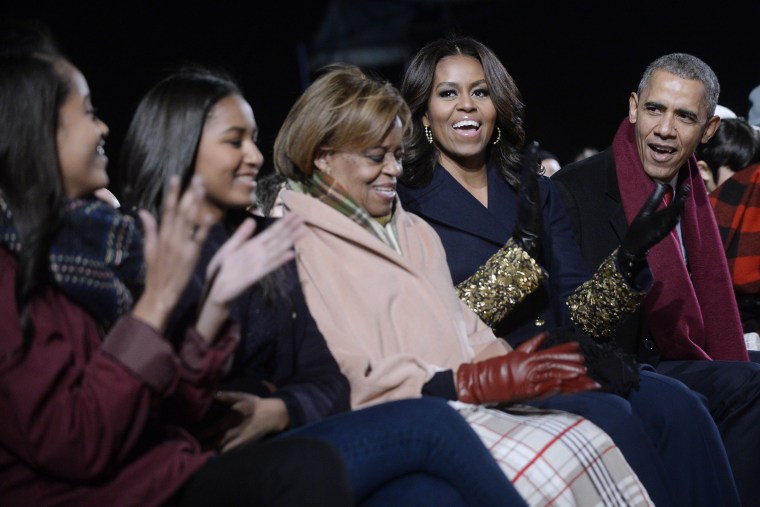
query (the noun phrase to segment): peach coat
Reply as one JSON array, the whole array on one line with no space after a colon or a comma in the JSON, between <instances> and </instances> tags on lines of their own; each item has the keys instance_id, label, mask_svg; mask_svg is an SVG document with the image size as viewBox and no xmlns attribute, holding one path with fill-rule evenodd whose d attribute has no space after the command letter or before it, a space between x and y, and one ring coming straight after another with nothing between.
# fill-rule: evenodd
<instances>
[{"instance_id":1,"label":"peach coat","mask_svg":"<svg viewBox=\"0 0 760 507\"><path fill-rule=\"evenodd\" d=\"M422 387L438 370L455 369L462 363L506 353L512 349L500 339L456 296L441 242L435 231L420 218L403 210L397 200L394 217L402 256L371 233L339 212L311 196L285 190L283 200L287 207L305 218L308 232L296 242L297 265L307 303L332 352L350 383L352 407L356 408L385 401L421 396Z\"/></svg>"}]
</instances>

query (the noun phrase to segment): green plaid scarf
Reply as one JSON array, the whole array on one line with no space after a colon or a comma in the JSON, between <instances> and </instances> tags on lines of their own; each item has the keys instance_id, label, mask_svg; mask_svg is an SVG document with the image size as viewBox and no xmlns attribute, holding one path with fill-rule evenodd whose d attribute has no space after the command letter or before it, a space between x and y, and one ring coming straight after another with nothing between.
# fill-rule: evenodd
<instances>
[{"instance_id":1,"label":"green plaid scarf","mask_svg":"<svg viewBox=\"0 0 760 507\"><path fill-rule=\"evenodd\" d=\"M398 253L401 254L395 222L392 217L384 227L375 219L369 216L367 212L354 200L349 196L345 190L333 177L319 170L313 170L311 177L301 182L293 180L288 180L288 187L292 190L311 195L344 215L373 234Z\"/></svg>"}]
</instances>

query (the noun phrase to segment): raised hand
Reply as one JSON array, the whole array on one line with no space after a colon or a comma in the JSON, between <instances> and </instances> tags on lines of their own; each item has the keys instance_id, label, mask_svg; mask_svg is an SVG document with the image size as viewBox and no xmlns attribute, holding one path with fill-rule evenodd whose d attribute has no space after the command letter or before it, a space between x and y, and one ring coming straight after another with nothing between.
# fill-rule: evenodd
<instances>
[{"instance_id":1,"label":"raised hand","mask_svg":"<svg viewBox=\"0 0 760 507\"><path fill-rule=\"evenodd\" d=\"M249 218L241 224L231 238L222 246L211 260L207 269L207 280L200 314L196 327L199 333L208 340L213 340L221 324L226 317L228 304L262 278L294 257L293 244L305 231L302 218L294 213L289 213L258 235L250 237L255 228L255 222Z\"/></svg>"},{"instance_id":2,"label":"raised hand","mask_svg":"<svg viewBox=\"0 0 760 507\"><path fill-rule=\"evenodd\" d=\"M179 179L174 177L170 180L164 201L160 230L153 216L142 209L139 213L144 229L144 255L146 268L145 289L133 312L134 316L150 325L159 332L163 332L168 317L186 286L195 268L201 248L212 222L211 216L202 211L201 204L205 195L201 178L194 178L188 190L179 198Z\"/></svg>"},{"instance_id":3,"label":"raised hand","mask_svg":"<svg viewBox=\"0 0 760 507\"><path fill-rule=\"evenodd\" d=\"M456 387L459 400L468 403L486 403L509 402L540 398L561 392L577 392L600 387L597 383L587 377L583 356L579 351L579 343L569 342L542 350L537 350L548 335L544 332L530 339L508 354L475 363L461 364L456 373Z\"/></svg>"},{"instance_id":4,"label":"raised hand","mask_svg":"<svg viewBox=\"0 0 760 507\"><path fill-rule=\"evenodd\" d=\"M538 165L537 157L538 143L534 141L525 148L523 155L523 162L520 175L520 186L518 202L517 219L513 235L514 241L532 257L535 257L540 247L540 241L543 225L543 216L541 208L537 169Z\"/></svg>"},{"instance_id":5,"label":"raised hand","mask_svg":"<svg viewBox=\"0 0 760 507\"><path fill-rule=\"evenodd\" d=\"M649 249L663 239L675 227L686 200L690 192L690 187L687 183L680 187L672 203L660 211L656 211L668 186L663 183L658 182L655 189L631 223L618 251L617 261L621 274L629 284L633 284L636 277L645 264Z\"/></svg>"}]
</instances>

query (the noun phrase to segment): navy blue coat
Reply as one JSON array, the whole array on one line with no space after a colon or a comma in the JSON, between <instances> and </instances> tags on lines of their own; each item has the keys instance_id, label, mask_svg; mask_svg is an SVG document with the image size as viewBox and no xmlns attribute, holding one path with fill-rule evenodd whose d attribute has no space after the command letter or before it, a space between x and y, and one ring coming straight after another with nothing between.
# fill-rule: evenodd
<instances>
[{"instance_id":1,"label":"navy blue coat","mask_svg":"<svg viewBox=\"0 0 760 507\"><path fill-rule=\"evenodd\" d=\"M398 193L404 208L424 218L441 237L454 283L458 284L473 274L511 237L516 223L518 195L494 167L488 166L488 209L484 206L465 189L441 166L437 166L430 183L421 189L399 185ZM549 272L549 279L536 291L527 298L495 328L496 335L505 337L514 345L534 335L541 330L569 324L569 312L565 302L575 288L590 278L591 274L572 235L571 224L550 180L541 176L539 182L544 223L541 254L537 260Z\"/></svg>"},{"instance_id":2,"label":"navy blue coat","mask_svg":"<svg viewBox=\"0 0 760 507\"><path fill-rule=\"evenodd\" d=\"M231 317L240 324L241 338L231 370L221 382L219 389L242 391L264 397L279 397L286 403L292 428L350 409L350 388L307 307L298 278L296 264L292 261L281 268L279 281L284 290L270 302L257 284L232 304ZM215 225L211 230L202 250L195 274L184 294L175 315L192 316L203 289L206 267L217 250L230 236L222 225ZM274 219L259 219L257 232L262 231ZM171 327L182 329L184 324L170 323ZM276 386L276 391L272 392L270 386Z\"/></svg>"}]
</instances>

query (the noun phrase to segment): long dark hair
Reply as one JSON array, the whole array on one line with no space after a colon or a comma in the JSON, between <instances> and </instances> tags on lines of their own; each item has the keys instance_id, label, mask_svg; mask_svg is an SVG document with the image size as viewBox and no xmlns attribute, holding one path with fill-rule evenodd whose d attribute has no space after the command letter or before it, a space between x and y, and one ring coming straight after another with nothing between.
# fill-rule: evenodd
<instances>
[{"instance_id":1,"label":"long dark hair","mask_svg":"<svg viewBox=\"0 0 760 507\"><path fill-rule=\"evenodd\" d=\"M198 151L205 122L212 110L219 101L231 95L243 96L239 86L222 70L193 65L185 67L165 78L148 91L139 104L122 145L121 160L121 172L125 189L125 207L129 210L146 209L155 216L160 216L163 195L170 176L179 175L182 192L188 187L194 173ZM268 301L282 294L282 270L276 270L258 283ZM234 228L246 217L246 210L231 210L225 213L224 224L229 229Z\"/></svg>"},{"instance_id":2,"label":"long dark hair","mask_svg":"<svg viewBox=\"0 0 760 507\"><path fill-rule=\"evenodd\" d=\"M26 349L31 342L34 332L34 325L27 311L29 302L49 281L49 255L52 239L59 227L64 196L57 154L56 135L59 122L59 110L70 91L70 84L64 74L65 60L37 56L1 56L0 61L0 194L11 211L21 246L15 283L16 300Z\"/></svg>"},{"instance_id":3,"label":"long dark hair","mask_svg":"<svg viewBox=\"0 0 760 507\"><path fill-rule=\"evenodd\" d=\"M230 95L242 95L238 87L231 78L221 71L194 66L182 69L166 78L153 87L142 99L132 119L121 150L121 174L124 180L125 202L128 208L142 208L159 217L165 186L171 176L176 175L180 177L182 192L187 188L193 176L198 149L205 121L213 108L220 100Z\"/></svg>"},{"instance_id":4,"label":"long dark hair","mask_svg":"<svg viewBox=\"0 0 760 507\"><path fill-rule=\"evenodd\" d=\"M434 144L429 143L425 137L422 119L427 110L437 64L442 59L450 56L461 55L473 57L482 64L490 95L497 113L496 125L501 131L501 140L495 145L489 145L488 161L495 165L509 184L516 188L519 183L518 175L525 135L523 125L523 105L519 91L513 79L493 51L475 39L468 37L455 37L435 40L420 49L408 66L401 85L401 93L411 109L413 128L410 143L406 146L404 158L404 171L400 179L409 186L423 186L430 182L439 154Z\"/></svg>"}]
</instances>

